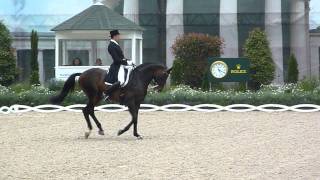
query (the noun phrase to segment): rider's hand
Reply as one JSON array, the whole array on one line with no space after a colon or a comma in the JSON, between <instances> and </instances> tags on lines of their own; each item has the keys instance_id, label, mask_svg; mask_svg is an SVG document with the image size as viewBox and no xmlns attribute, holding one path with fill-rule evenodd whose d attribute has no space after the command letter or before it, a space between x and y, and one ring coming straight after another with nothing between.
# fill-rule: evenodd
<instances>
[{"instance_id":1,"label":"rider's hand","mask_svg":"<svg viewBox=\"0 0 320 180\"><path fill-rule=\"evenodd\" d=\"M133 61L127 61L127 64L130 66L134 65Z\"/></svg>"}]
</instances>

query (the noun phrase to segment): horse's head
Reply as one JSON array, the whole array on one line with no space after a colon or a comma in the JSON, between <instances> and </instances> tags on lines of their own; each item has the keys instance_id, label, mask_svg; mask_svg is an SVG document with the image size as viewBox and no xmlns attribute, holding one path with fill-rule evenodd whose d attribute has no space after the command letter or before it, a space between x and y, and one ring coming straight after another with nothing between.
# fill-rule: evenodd
<instances>
[{"instance_id":1,"label":"horse's head","mask_svg":"<svg viewBox=\"0 0 320 180\"><path fill-rule=\"evenodd\" d=\"M139 72L139 79L144 79L146 84L144 85L148 86L152 80L157 85L152 88L158 91L161 91L164 87L172 69L173 68L168 69L164 66L159 64L148 63L144 63L136 67L135 71L138 72Z\"/></svg>"},{"instance_id":2,"label":"horse's head","mask_svg":"<svg viewBox=\"0 0 320 180\"><path fill-rule=\"evenodd\" d=\"M162 91L162 90L164 87L172 69L173 68L168 69L164 68L159 68L161 69L157 69L154 74L154 78L153 78L156 84L157 84L155 88L153 89L156 89L158 91Z\"/></svg>"}]
</instances>

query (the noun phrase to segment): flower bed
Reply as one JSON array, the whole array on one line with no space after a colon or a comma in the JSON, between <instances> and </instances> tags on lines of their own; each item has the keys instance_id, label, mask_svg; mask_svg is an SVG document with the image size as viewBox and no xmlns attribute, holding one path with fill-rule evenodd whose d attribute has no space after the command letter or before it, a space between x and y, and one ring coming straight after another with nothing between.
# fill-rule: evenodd
<instances>
[{"instance_id":1,"label":"flower bed","mask_svg":"<svg viewBox=\"0 0 320 180\"><path fill-rule=\"evenodd\" d=\"M144 103L157 105L176 104L196 105L199 104L215 104L224 106L234 104L249 104L253 105L272 104L294 105L299 104L315 104L320 105L320 88L311 83L301 83L296 85L292 84L280 86L263 86L260 91L255 92L247 91L236 91L232 90L220 91L212 91L206 92L199 90L192 89L186 86L181 86L173 87L164 91L165 92L158 93L150 91L146 98ZM32 106L40 105L49 103L48 99L57 93L58 91L39 86L32 86L26 89L20 88L9 88L0 86L0 106L8 106L18 104ZM81 91L78 90L68 95L62 105L81 104L86 103L87 99Z\"/></svg>"}]
</instances>

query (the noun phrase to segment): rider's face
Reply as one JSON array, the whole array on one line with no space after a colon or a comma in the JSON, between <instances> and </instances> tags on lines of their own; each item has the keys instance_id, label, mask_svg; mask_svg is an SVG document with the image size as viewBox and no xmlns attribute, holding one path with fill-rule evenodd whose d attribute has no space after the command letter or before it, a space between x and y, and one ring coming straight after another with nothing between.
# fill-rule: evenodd
<instances>
[{"instance_id":1,"label":"rider's face","mask_svg":"<svg viewBox=\"0 0 320 180\"><path fill-rule=\"evenodd\" d=\"M120 39L120 35L115 35L113 38L114 40L119 41Z\"/></svg>"}]
</instances>

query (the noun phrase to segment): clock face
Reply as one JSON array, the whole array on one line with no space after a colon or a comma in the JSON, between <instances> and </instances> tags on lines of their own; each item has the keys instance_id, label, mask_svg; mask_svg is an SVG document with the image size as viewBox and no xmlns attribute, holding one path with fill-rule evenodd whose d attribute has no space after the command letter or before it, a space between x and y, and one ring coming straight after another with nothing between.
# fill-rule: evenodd
<instances>
[{"instance_id":1,"label":"clock face","mask_svg":"<svg viewBox=\"0 0 320 180\"><path fill-rule=\"evenodd\" d=\"M215 78L220 79L226 76L228 72L228 68L227 64L221 61L217 61L215 62L211 65L210 70L212 74Z\"/></svg>"}]
</instances>

